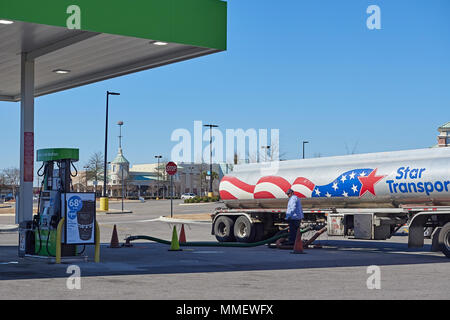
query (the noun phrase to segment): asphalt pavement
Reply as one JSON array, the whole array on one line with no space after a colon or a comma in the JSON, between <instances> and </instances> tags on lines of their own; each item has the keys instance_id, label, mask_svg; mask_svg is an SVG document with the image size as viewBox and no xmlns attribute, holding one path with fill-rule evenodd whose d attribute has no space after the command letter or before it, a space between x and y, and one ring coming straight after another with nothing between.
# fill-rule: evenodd
<instances>
[{"instance_id":1,"label":"asphalt pavement","mask_svg":"<svg viewBox=\"0 0 450 320\"><path fill-rule=\"evenodd\" d=\"M428 239L423 249L407 249L407 236L397 236L385 241L368 241L325 236L318 238L323 249L307 249L305 254L291 254L289 250L270 249L266 246L247 248L233 248L217 246L199 247L182 247L183 251L169 251L169 246L151 241L136 241L131 248L108 248L114 225L116 225L120 243L129 235L149 235L167 240L171 240L173 223L161 222L160 216L170 216L170 202L166 200L144 202L126 202L125 208L131 210L132 214L110 215L98 212L97 217L101 232L101 263L93 263L93 246L87 246L83 255L87 256L87 262L80 259L67 261L57 265L46 259L19 259L17 255L18 234L14 231L0 233L0 299L130 299L199 300L292 299L296 300L313 299L450 299L450 286L448 280L450 261L440 253L430 252L431 245ZM187 241L209 241L217 243L211 233L211 223L202 221L185 224ZM185 206L175 200L174 215L211 213L220 203ZM73 265L80 269L80 289L68 286ZM14 216L0 216L0 224L13 224ZM110 203L111 208L120 208L120 203Z\"/></svg>"}]
</instances>

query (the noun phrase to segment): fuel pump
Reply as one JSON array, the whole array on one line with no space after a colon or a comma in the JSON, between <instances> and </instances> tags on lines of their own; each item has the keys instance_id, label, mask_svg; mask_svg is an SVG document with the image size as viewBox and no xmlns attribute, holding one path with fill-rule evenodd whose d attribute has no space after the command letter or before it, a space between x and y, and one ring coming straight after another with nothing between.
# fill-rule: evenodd
<instances>
[{"instance_id":1,"label":"fuel pump","mask_svg":"<svg viewBox=\"0 0 450 320\"><path fill-rule=\"evenodd\" d=\"M26 255L55 256L58 264L62 256L77 256L77 246L95 244L95 261L98 262L100 253L98 226L96 222L96 200L94 192L72 192L72 178L77 175L77 171L73 163L79 160L79 149L42 149L37 151L37 160L43 163L37 174L42 177L38 200L38 210L32 221L21 222L19 226L19 257L25 257Z\"/></svg>"},{"instance_id":2,"label":"fuel pump","mask_svg":"<svg viewBox=\"0 0 450 320\"><path fill-rule=\"evenodd\" d=\"M34 217L32 225L32 230L34 234L34 254L42 256L55 256L56 250L56 232L58 224L63 217L62 210L61 195L71 191L71 179L77 175L76 167L72 164L79 160L79 149L43 149L37 151L37 161L43 161L42 167L38 170L38 175L43 177L38 200L38 213ZM76 246L69 244L62 244L61 248L62 256L76 256ZM72 175L72 167L76 173Z\"/></svg>"},{"instance_id":3,"label":"fuel pump","mask_svg":"<svg viewBox=\"0 0 450 320\"><path fill-rule=\"evenodd\" d=\"M61 195L71 191L71 187L72 177L76 176L77 172L73 163L79 160L79 149L42 149L37 151L37 161L42 161L42 165L37 174L42 177L42 182L40 186L38 202L38 209L37 213L33 218L26 243L26 254L45 256L55 256L56 250L56 230L62 217L61 199ZM61 254L64 256L76 256L76 246L61 244ZM76 173L72 175L72 167Z\"/></svg>"}]
</instances>

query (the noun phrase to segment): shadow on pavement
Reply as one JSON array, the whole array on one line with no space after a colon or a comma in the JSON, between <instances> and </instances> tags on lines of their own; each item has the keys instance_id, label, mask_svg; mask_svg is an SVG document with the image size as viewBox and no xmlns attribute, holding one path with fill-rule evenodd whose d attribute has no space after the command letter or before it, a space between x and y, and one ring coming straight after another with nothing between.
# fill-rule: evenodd
<instances>
[{"instance_id":1,"label":"shadow on pavement","mask_svg":"<svg viewBox=\"0 0 450 320\"><path fill-rule=\"evenodd\" d=\"M68 265L75 264L81 267L82 277L99 276L164 274L181 273L224 272L245 271L302 269L313 268L354 267L374 265L405 265L443 263L449 263L450 260L440 253L430 253L430 244L421 249L408 249L405 243L344 240L321 240L322 249L305 249L306 254L291 254L289 250L270 249L266 246L249 248L209 247L182 247L183 251L175 252L168 251L169 246L151 242L135 242L131 248L124 247L117 249L108 248L108 244L103 244L101 248L101 263L93 263L93 247L86 247L86 253L89 258L89 262L64 262L60 265L52 264L47 261L27 258L19 259L17 255L17 246L2 246L0 250L0 280L64 278L70 276L66 272Z\"/></svg>"}]
</instances>

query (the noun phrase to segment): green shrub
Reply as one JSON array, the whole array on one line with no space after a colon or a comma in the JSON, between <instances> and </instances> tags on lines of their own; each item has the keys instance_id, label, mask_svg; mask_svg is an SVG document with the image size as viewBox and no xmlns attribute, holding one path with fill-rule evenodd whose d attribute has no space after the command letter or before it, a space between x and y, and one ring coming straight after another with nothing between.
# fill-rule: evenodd
<instances>
[{"instance_id":1,"label":"green shrub","mask_svg":"<svg viewBox=\"0 0 450 320\"><path fill-rule=\"evenodd\" d=\"M185 198L184 203L201 203L216 202L220 200L220 198L219 196L215 196L211 198L207 196L197 196L195 197L190 199L186 199Z\"/></svg>"}]
</instances>

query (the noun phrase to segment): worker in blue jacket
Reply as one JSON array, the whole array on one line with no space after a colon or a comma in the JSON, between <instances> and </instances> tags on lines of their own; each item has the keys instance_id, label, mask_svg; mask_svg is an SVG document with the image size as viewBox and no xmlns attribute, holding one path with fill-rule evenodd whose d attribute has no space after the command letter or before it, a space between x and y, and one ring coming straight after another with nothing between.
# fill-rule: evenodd
<instances>
[{"instance_id":1,"label":"worker in blue jacket","mask_svg":"<svg viewBox=\"0 0 450 320\"><path fill-rule=\"evenodd\" d=\"M288 244L294 244L295 242L297 231L300 226L301 221L304 217L301 203L300 198L295 195L293 190L289 189L286 194L289 198L287 207L286 214L285 220L286 219L289 225L289 237Z\"/></svg>"}]
</instances>

